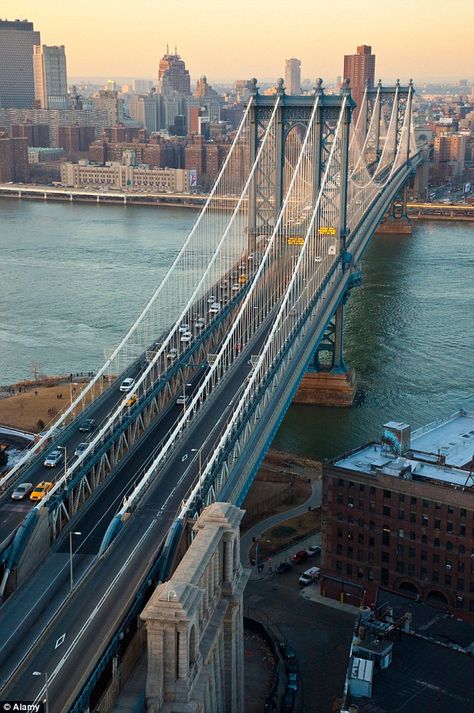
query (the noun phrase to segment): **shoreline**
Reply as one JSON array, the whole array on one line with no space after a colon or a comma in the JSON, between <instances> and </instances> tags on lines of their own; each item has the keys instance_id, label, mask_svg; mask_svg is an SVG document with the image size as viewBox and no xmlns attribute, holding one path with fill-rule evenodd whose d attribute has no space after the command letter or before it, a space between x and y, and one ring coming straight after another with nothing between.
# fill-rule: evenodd
<instances>
[{"instance_id":1,"label":"shoreline","mask_svg":"<svg viewBox=\"0 0 474 713\"><path fill-rule=\"evenodd\" d=\"M14 185L0 184L0 198L22 200L44 201L78 203L83 204L137 206L181 208L200 210L205 203L209 194L155 194L125 193L117 191L98 191L90 189L41 186L34 184ZM474 204L454 204L422 203L412 201L407 204L408 216L409 220L420 222L425 221L474 222ZM229 201L229 211L233 206L234 201Z\"/></svg>"}]
</instances>

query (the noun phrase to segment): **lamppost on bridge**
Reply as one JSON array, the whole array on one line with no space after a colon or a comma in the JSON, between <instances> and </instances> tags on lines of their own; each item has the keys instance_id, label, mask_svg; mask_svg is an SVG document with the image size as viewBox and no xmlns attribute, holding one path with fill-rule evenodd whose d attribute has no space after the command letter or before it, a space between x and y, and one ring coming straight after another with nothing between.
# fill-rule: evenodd
<instances>
[{"instance_id":1,"label":"lamppost on bridge","mask_svg":"<svg viewBox=\"0 0 474 713\"><path fill-rule=\"evenodd\" d=\"M40 676L44 675L45 679L45 697L44 701L45 707L45 713L49 713L49 704L48 683L48 673L46 672L34 671L32 675L35 676Z\"/></svg>"},{"instance_id":2,"label":"lamppost on bridge","mask_svg":"<svg viewBox=\"0 0 474 713\"><path fill-rule=\"evenodd\" d=\"M193 452L197 452L199 461L198 470L199 495L202 500L201 486L202 464L202 445L199 449L195 448L190 449Z\"/></svg>"},{"instance_id":3,"label":"lamppost on bridge","mask_svg":"<svg viewBox=\"0 0 474 713\"><path fill-rule=\"evenodd\" d=\"M67 447L65 446L58 446L58 449L64 451L64 488L66 487L67 483Z\"/></svg>"},{"instance_id":4,"label":"lamppost on bridge","mask_svg":"<svg viewBox=\"0 0 474 713\"><path fill-rule=\"evenodd\" d=\"M83 533L79 531L69 531L69 552L70 574L70 593L72 593L74 588L73 567L73 549L72 536L79 536Z\"/></svg>"}]
</instances>

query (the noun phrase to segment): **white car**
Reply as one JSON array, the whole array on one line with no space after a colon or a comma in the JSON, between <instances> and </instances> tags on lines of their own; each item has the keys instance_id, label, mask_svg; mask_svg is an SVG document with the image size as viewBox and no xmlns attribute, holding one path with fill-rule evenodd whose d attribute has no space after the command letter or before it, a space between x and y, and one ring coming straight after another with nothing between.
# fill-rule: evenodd
<instances>
[{"instance_id":1,"label":"white car","mask_svg":"<svg viewBox=\"0 0 474 713\"><path fill-rule=\"evenodd\" d=\"M86 442L83 442L79 443L75 450L74 454L77 458L78 457L86 450L89 444Z\"/></svg>"},{"instance_id":2,"label":"white car","mask_svg":"<svg viewBox=\"0 0 474 713\"><path fill-rule=\"evenodd\" d=\"M191 341L192 339L192 333L189 331L187 331L183 333L181 337L181 342L187 343Z\"/></svg>"},{"instance_id":3,"label":"white car","mask_svg":"<svg viewBox=\"0 0 474 713\"><path fill-rule=\"evenodd\" d=\"M121 383L120 387L120 391L123 392L127 392L131 390L135 385L135 380L132 378L127 378Z\"/></svg>"},{"instance_id":4,"label":"white car","mask_svg":"<svg viewBox=\"0 0 474 713\"><path fill-rule=\"evenodd\" d=\"M168 352L166 356L167 359L171 361L175 360L177 358L178 354L178 350L175 348L171 348Z\"/></svg>"},{"instance_id":5,"label":"white car","mask_svg":"<svg viewBox=\"0 0 474 713\"><path fill-rule=\"evenodd\" d=\"M25 482L16 486L11 496L11 500L22 500L26 498L30 493L33 489L33 484Z\"/></svg>"},{"instance_id":6,"label":"white car","mask_svg":"<svg viewBox=\"0 0 474 713\"><path fill-rule=\"evenodd\" d=\"M183 394L179 396L176 401L176 404L180 405L184 405L187 401L188 400L188 396Z\"/></svg>"},{"instance_id":7,"label":"white car","mask_svg":"<svg viewBox=\"0 0 474 713\"><path fill-rule=\"evenodd\" d=\"M189 331L189 324L186 323L182 323L179 328L179 333L185 333Z\"/></svg>"},{"instance_id":8,"label":"white car","mask_svg":"<svg viewBox=\"0 0 474 713\"><path fill-rule=\"evenodd\" d=\"M46 467L55 468L63 459L63 452L60 450L54 450L48 455L44 461L43 465Z\"/></svg>"},{"instance_id":9,"label":"white car","mask_svg":"<svg viewBox=\"0 0 474 713\"><path fill-rule=\"evenodd\" d=\"M204 318L199 318L196 320L195 327L198 329L202 329L204 328L206 323L205 322Z\"/></svg>"},{"instance_id":10,"label":"white car","mask_svg":"<svg viewBox=\"0 0 474 713\"><path fill-rule=\"evenodd\" d=\"M210 295L207 300L208 304L212 304L216 299L215 295Z\"/></svg>"},{"instance_id":11,"label":"white car","mask_svg":"<svg viewBox=\"0 0 474 713\"><path fill-rule=\"evenodd\" d=\"M210 307L209 312L209 314L217 314L220 312L221 306L219 302L213 302Z\"/></svg>"},{"instance_id":12,"label":"white car","mask_svg":"<svg viewBox=\"0 0 474 713\"><path fill-rule=\"evenodd\" d=\"M232 291L235 292L239 291L240 287L241 286L237 283L234 283L232 286Z\"/></svg>"}]
</instances>

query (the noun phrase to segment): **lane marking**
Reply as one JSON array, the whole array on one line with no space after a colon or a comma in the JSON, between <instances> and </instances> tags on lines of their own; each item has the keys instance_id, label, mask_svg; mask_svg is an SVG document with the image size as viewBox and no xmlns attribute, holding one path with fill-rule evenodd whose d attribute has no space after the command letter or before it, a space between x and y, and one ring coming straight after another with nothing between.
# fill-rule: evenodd
<instances>
[{"instance_id":1,"label":"lane marking","mask_svg":"<svg viewBox=\"0 0 474 713\"><path fill-rule=\"evenodd\" d=\"M187 452L186 454L183 455L181 459L181 462L183 462L187 460L188 456Z\"/></svg>"},{"instance_id":2,"label":"lane marking","mask_svg":"<svg viewBox=\"0 0 474 713\"><path fill-rule=\"evenodd\" d=\"M66 635L64 632L57 640L54 648L56 649L63 644L66 637Z\"/></svg>"}]
</instances>

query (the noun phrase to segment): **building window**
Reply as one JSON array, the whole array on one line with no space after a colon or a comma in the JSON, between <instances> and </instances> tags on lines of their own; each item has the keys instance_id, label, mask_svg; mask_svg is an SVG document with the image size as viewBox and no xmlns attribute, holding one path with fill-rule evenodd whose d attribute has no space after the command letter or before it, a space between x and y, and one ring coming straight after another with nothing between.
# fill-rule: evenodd
<instances>
[{"instance_id":1,"label":"building window","mask_svg":"<svg viewBox=\"0 0 474 713\"><path fill-rule=\"evenodd\" d=\"M362 579L364 575L364 571L362 567L358 567L357 570L357 577L360 579Z\"/></svg>"},{"instance_id":2,"label":"building window","mask_svg":"<svg viewBox=\"0 0 474 713\"><path fill-rule=\"evenodd\" d=\"M364 540L364 535L361 533L359 533L357 538L358 544L363 544Z\"/></svg>"},{"instance_id":3,"label":"building window","mask_svg":"<svg viewBox=\"0 0 474 713\"><path fill-rule=\"evenodd\" d=\"M369 547L374 547L375 545L375 538L373 537L369 537Z\"/></svg>"},{"instance_id":4,"label":"building window","mask_svg":"<svg viewBox=\"0 0 474 713\"><path fill-rule=\"evenodd\" d=\"M343 495L344 494L338 493L337 498L337 503L339 504L343 504Z\"/></svg>"},{"instance_id":5,"label":"building window","mask_svg":"<svg viewBox=\"0 0 474 713\"><path fill-rule=\"evenodd\" d=\"M432 576L432 580L434 583L438 583L439 581L439 572L437 571L433 571Z\"/></svg>"},{"instance_id":6,"label":"building window","mask_svg":"<svg viewBox=\"0 0 474 713\"><path fill-rule=\"evenodd\" d=\"M421 567L420 574L422 579L425 580L427 579L427 570L425 567Z\"/></svg>"},{"instance_id":7,"label":"building window","mask_svg":"<svg viewBox=\"0 0 474 713\"><path fill-rule=\"evenodd\" d=\"M452 578L451 575L447 574L446 573L444 580L446 585L451 585Z\"/></svg>"},{"instance_id":8,"label":"building window","mask_svg":"<svg viewBox=\"0 0 474 713\"><path fill-rule=\"evenodd\" d=\"M361 498L359 498L358 501L358 509L361 510L364 508L364 500Z\"/></svg>"},{"instance_id":9,"label":"building window","mask_svg":"<svg viewBox=\"0 0 474 713\"><path fill-rule=\"evenodd\" d=\"M425 499L423 499L422 502L423 508L429 508L429 500Z\"/></svg>"},{"instance_id":10,"label":"building window","mask_svg":"<svg viewBox=\"0 0 474 713\"><path fill-rule=\"evenodd\" d=\"M421 552L421 560L423 561L427 561L427 551L423 550Z\"/></svg>"},{"instance_id":11,"label":"building window","mask_svg":"<svg viewBox=\"0 0 474 713\"><path fill-rule=\"evenodd\" d=\"M399 533L399 538L403 539L404 537L404 531L403 529L399 529L398 535Z\"/></svg>"},{"instance_id":12,"label":"building window","mask_svg":"<svg viewBox=\"0 0 474 713\"><path fill-rule=\"evenodd\" d=\"M417 501L417 498L413 496L411 498L411 503L412 505L416 505Z\"/></svg>"},{"instance_id":13,"label":"building window","mask_svg":"<svg viewBox=\"0 0 474 713\"><path fill-rule=\"evenodd\" d=\"M372 569L370 567L368 570L368 579L369 581L373 581L374 579L374 573Z\"/></svg>"},{"instance_id":14,"label":"building window","mask_svg":"<svg viewBox=\"0 0 474 713\"><path fill-rule=\"evenodd\" d=\"M428 525L428 517L424 515L422 517L422 526L427 527Z\"/></svg>"},{"instance_id":15,"label":"building window","mask_svg":"<svg viewBox=\"0 0 474 713\"><path fill-rule=\"evenodd\" d=\"M465 536L466 532L466 528L465 524L461 523L459 527L459 535L461 536Z\"/></svg>"},{"instance_id":16,"label":"building window","mask_svg":"<svg viewBox=\"0 0 474 713\"><path fill-rule=\"evenodd\" d=\"M336 546L336 554L341 555L342 555L342 544L338 543Z\"/></svg>"},{"instance_id":17,"label":"building window","mask_svg":"<svg viewBox=\"0 0 474 713\"><path fill-rule=\"evenodd\" d=\"M447 541L446 544L446 549L447 551L451 551L453 548L452 542L451 541Z\"/></svg>"},{"instance_id":18,"label":"building window","mask_svg":"<svg viewBox=\"0 0 474 713\"><path fill-rule=\"evenodd\" d=\"M374 532L375 530L375 523L372 521L370 521L369 524L369 532Z\"/></svg>"},{"instance_id":19,"label":"building window","mask_svg":"<svg viewBox=\"0 0 474 713\"><path fill-rule=\"evenodd\" d=\"M440 529L440 520L439 518L435 518L434 523L434 529Z\"/></svg>"},{"instance_id":20,"label":"building window","mask_svg":"<svg viewBox=\"0 0 474 713\"><path fill-rule=\"evenodd\" d=\"M458 578L457 581L457 591L464 591L464 579L460 578Z\"/></svg>"},{"instance_id":21,"label":"building window","mask_svg":"<svg viewBox=\"0 0 474 713\"><path fill-rule=\"evenodd\" d=\"M460 510L460 517L466 518L465 517L467 516L467 512L466 509L462 508Z\"/></svg>"},{"instance_id":22,"label":"building window","mask_svg":"<svg viewBox=\"0 0 474 713\"><path fill-rule=\"evenodd\" d=\"M403 545L399 544L397 547L397 553L398 557L403 557L404 553L404 549Z\"/></svg>"},{"instance_id":23,"label":"building window","mask_svg":"<svg viewBox=\"0 0 474 713\"><path fill-rule=\"evenodd\" d=\"M397 561L396 564L396 571L401 574L405 573L404 572L404 565L402 561Z\"/></svg>"},{"instance_id":24,"label":"building window","mask_svg":"<svg viewBox=\"0 0 474 713\"><path fill-rule=\"evenodd\" d=\"M416 535L414 531L410 531L409 535L409 539L413 541L416 539Z\"/></svg>"},{"instance_id":25,"label":"building window","mask_svg":"<svg viewBox=\"0 0 474 713\"><path fill-rule=\"evenodd\" d=\"M336 571L342 572L342 565L340 561L338 559L336 562Z\"/></svg>"},{"instance_id":26,"label":"building window","mask_svg":"<svg viewBox=\"0 0 474 713\"><path fill-rule=\"evenodd\" d=\"M354 482L353 481L349 481L349 487L351 490L354 486Z\"/></svg>"},{"instance_id":27,"label":"building window","mask_svg":"<svg viewBox=\"0 0 474 713\"><path fill-rule=\"evenodd\" d=\"M389 562L389 553L384 551L382 553L382 562Z\"/></svg>"},{"instance_id":28,"label":"building window","mask_svg":"<svg viewBox=\"0 0 474 713\"><path fill-rule=\"evenodd\" d=\"M428 539L426 534L422 534L421 539L421 543L423 544L427 544L428 540ZM414 537L413 539L415 539Z\"/></svg>"},{"instance_id":29,"label":"building window","mask_svg":"<svg viewBox=\"0 0 474 713\"><path fill-rule=\"evenodd\" d=\"M364 561L365 559L364 552L362 549L358 549L357 554L357 560L360 561Z\"/></svg>"},{"instance_id":30,"label":"building window","mask_svg":"<svg viewBox=\"0 0 474 713\"><path fill-rule=\"evenodd\" d=\"M375 495L376 489L374 486L370 486L370 491L369 491L371 495Z\"/></svg>"},{"instance_id":31,"label":"building window","mask_svg":"<svg viewBox=\"0 0 474 713\"><path fill-rule=\"evenodd\" d=\"M353 557L353 548L351 547L347 547L347 557L352 559Z\"/></svg>"},{"instance_id":32,"label":"building window","mask_svg":"<svg viewBox=\"0 0 474 713\"><path fill-rule=\"evenodd\" d=\"M405 495L403 494L399 494L399 502L404 502L405 500Z\"/></svg>"},{"instance_id":33,"label":"building window","mask_svg":"<svg viewBox=\"0 0 474 713\"><path fill-rule=\"evenodd\" d=\"M416 512L412 512L414 511L410 512L410 523L416 523Z\"/></svg>"},{"instance_id":34,"label":"building window","mask_svg":"<svg viewBox=\"0 0 474 713\"><path fill-rule=\"evenodd\" d=\"M452 506L448 506L448 514L453 514L454 512L454 510Z\"/></svg>"},{"instance_id":35,"label":"building window","mask_svg":"<svg viewBox=\"0 0 474 713\"><path fill-rule=\"evenodd\" d=\"M460 544L458 548L459 555L460 554L465 554L465 546L462 544Z\"/></svg>"},{"instance_id":36,"label":"building window","mask_svg":"<svg viewBox=\"0 0 474 713\"><path fill-rule=\"evenodd\" d=\"M383 505L383 515L390 517L391 515L391 510L390 506Z\"/></svg>"},{"instance_id":37,"label":"building window","mask_svg":"<svg viewBox=\"0 0 474 713\"><path fill-rule=\"evenodd\" d=\"M439 548L440 546L440 542L439 538L435 538L433 542L435 548Z\"/></svg>"},{"instance_id":38,"label":"building window","mask_svg":"<svg viewBox=\"0 0 474 713\"><path fill-rule=\"evenodd\" d=\"M404 520L404 516L405 514L404 510L399 510L398 513L398 519L400 520Z\"/></svg>"},{"instance_id":39,"label":"building window","mask_svg":"<svg viewBox=\"0 0 474 713\"><path fill-rule=\"evenodd\" d=\"M369 512L375 512L375 501L370 501L369 506Z\"/></svg>"},{"instance_id":40,"label":"building window","mask_svg":"<svg viewBox=\"0 0 474 713\"><path fill-rule=\"evenodd\" d=\"M411 547L410 547L408 551L409 558L414 558L415 556L415 548Z\"/></svg>"},{"instance_id":41,"label":"building window","mask_svg":"<svg viewBox=\"0 0 474 713\"><path fill-rule=\"evenodd\" d=\"M435 510L441 510L441 503L439 502L435 502Z\"/></svg>"},{"instance_id":42,"label":"building window","mask_svg":"<svg viewBox=\"0 0 474 713\"><path fill-rule=\"evenodd\" d=\"M448 533L453 532L453 523L449 521L447 522L447 526L446 528Z\"/></svg>"},{"instance_id":43,"label":"building window","mask_svg":"<svg viewBox=\"0 0 474 713\"><path fill-rule=\"evenodd\" d=\"M414 564L410 563L408 565L408 575L411 576L415 576L415 568Z\"/></svg>"},{"instance_id":44,"label":"building window","mask_svg":"<svg viewBox=\"0 0 474 713\"><path fill-rule=\"evenodd\" d=\"M338 479L338 486L340 487L344 487L344 480L342 479Z\"/></svg>"},{"instance_id":45,"label":"building window","mask_svg":"<svg viewBox=\"0 0 474 713\"><path fill-rule=\"evenodd\" d=\"M360 484L359 486L359 490L360 492L364 492L365 490L365 486L364 484Z\"/></svg>"},{"instance_id":46,"label":"building window","mask_svg":"<svg viewBox=\"0 0 474 713\"><path fill-rule=\"evenodd\" d=\"M385 568L382 568L381 573L381 581L382 585L387 585L389 581L389 570Z\"/></svg>"},{"instance_id":47,"label":"building window","mask_svg":"<svg viewBox=\"0 0 474 713\"><path fill-rule=\"evenodd\" d=\"M384 526L382 536L382 544L387 546L390 545L390 530L388 527Z\"/></svg>"},{"instance_id":48,"label":"building window","mask_svg":"<svg viewBox=\"0 0 474 713\"><path fill-rule=\"evenodd\" d=\"M388 499L391 498L391 491L387 490L384 490L383 493L383 497Z\"/></svg>"},{"instance_id":49,"label":"building window","mask_svg":"<svg viewBox=\"0 0 474 713\"><path fill-rule=\"evenodd\" d=\"M439 556L438 554L434 554L433 557L433 563L439 563Z\"/></svg>"},{"instance_id":50,"label":"building window","mask_svg":"<svg viewBox=\"0 0 474 713\"><path fill-rule=\"evenodd\" d=\"M342 538L343 535L342 530L343 529L337 528L337 536L338 538Z\"/></svg>"},{"instance_id":51,"label":"building window","mask_svg":"<svg viewBox=\"0 0 474 713\"><path fill-rule=\"evenodd\" d=\"M346 569L346 571L347 575L352 575L353 569L352 564L347 564Z\"/></svg>"}]
</instances>

